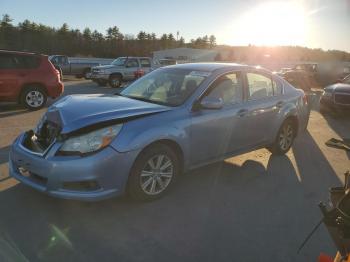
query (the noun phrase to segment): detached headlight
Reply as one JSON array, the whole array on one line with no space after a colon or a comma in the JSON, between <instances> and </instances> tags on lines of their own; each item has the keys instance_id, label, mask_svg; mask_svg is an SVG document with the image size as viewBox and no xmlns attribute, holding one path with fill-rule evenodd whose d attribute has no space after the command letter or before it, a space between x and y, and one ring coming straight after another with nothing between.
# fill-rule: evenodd
<instances>
[{"instance_id":1,"label":"detached headlight","mask_svg":"<svg viewBox=\"0 0 350 262\"><path fill-rule=\"evenodd\" d=\"M72 152L85 153L90 153L101 149L109 145L112 141L118 134L122 128L122 124L118 124L116 125L110 126L100 129L91 132L83 135L70 138L64 142L59 151L61 152L74 153Z\"/></svg>"}]
</instances>

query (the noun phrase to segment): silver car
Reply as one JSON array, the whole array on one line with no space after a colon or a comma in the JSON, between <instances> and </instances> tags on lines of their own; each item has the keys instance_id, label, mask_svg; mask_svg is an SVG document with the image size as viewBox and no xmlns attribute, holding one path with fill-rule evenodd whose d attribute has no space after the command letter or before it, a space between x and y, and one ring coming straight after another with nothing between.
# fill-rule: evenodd
<instances>
[{"instance_id":1,"label":"silver car","mask_svg":"<svg viewBox=\"0 0 350 262\"><path fill-rule=\"evenodd\" d=\"M20 135L11 147L10 156L10 174L24 183L38 190L58 197L85 200L96 200L122 194L127 190L134 198L150 200L162 196L174 182L180 173L239 154L265 147L275 154L285 154L290 148L296 135L307 127L309 115L307 100L303 91L296 89L280 77L262 69L234 64L202 63L204 64L182 64L157 69L134 82L117 95L74 95L63 98L50 107L36 128Z\"/></svg>"}]
</instances>

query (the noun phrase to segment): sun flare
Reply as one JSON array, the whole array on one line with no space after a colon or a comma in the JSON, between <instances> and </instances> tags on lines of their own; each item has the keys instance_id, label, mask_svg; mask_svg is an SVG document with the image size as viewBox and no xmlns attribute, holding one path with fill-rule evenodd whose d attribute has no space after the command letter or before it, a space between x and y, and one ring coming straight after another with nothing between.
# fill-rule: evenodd
<instances>
[{"instance_id":1,"label":"sun flare","mask_svg":"<svg viewBox=\"0 0 350 262\"><path fill-rule=\"evenodd\" d=\"M225 34L228 42L234 45L245 45L249 44L258 45L304 45L306 36L306 16L302 6L293 2L272 2L268 3L265 3L249 11L233 21L232 26Z\"/></svg>"}]
</instances>

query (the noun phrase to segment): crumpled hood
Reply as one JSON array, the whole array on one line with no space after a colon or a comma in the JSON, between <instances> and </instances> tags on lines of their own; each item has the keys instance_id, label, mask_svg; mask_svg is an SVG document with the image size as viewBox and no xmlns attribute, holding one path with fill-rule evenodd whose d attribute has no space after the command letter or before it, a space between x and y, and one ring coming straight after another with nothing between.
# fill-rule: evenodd
<instances>
[{"instance_id":1,"label":"crumpled hood","mask_svg":"<svg viewBox=\"0 0 350 262\"><path fill-rule=\"evenodd\" d=\"M330 85L326 87L325 86L325 90L330 90L338 92L350 93L350 85L348 84L342 83L338 83L336 84Z\"/></svg>"},{"instance_id":2,"label":"crumpled hood","mask_svg":"<svg viewBox=\"0 0 350 262\"><path fill-rule=\"evenodd\" d=\"M95 94L93 95L73 95L67 96L58 101L51 106L49 108L45 115L45 119L54 123L61 128L61 134L66 134L82 128L97 124L114 120L121 120L133 117L137 117L171 110L170 107L145 102L116 95L111 95Z\"/></svg>"}]
</instances>

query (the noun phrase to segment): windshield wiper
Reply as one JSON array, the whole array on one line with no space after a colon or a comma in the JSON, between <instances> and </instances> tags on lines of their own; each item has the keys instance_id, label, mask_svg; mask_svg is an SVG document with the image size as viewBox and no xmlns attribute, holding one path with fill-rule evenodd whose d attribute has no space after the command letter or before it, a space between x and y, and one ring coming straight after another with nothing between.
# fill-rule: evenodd
<instances>
[{"instance_id":1,"label":"windshield wiper","mask_svg":"<svg viewBox=\"0 0 350 262\"><path fill-rule=\"evenodd\" d=\"M158 105L171 106L170 104L164 102L158 101L156 101L140 97L133 96L121 95L122 96L132 99L133 99L149 103L158 104Z\"/></svg>"}]
</instances>

